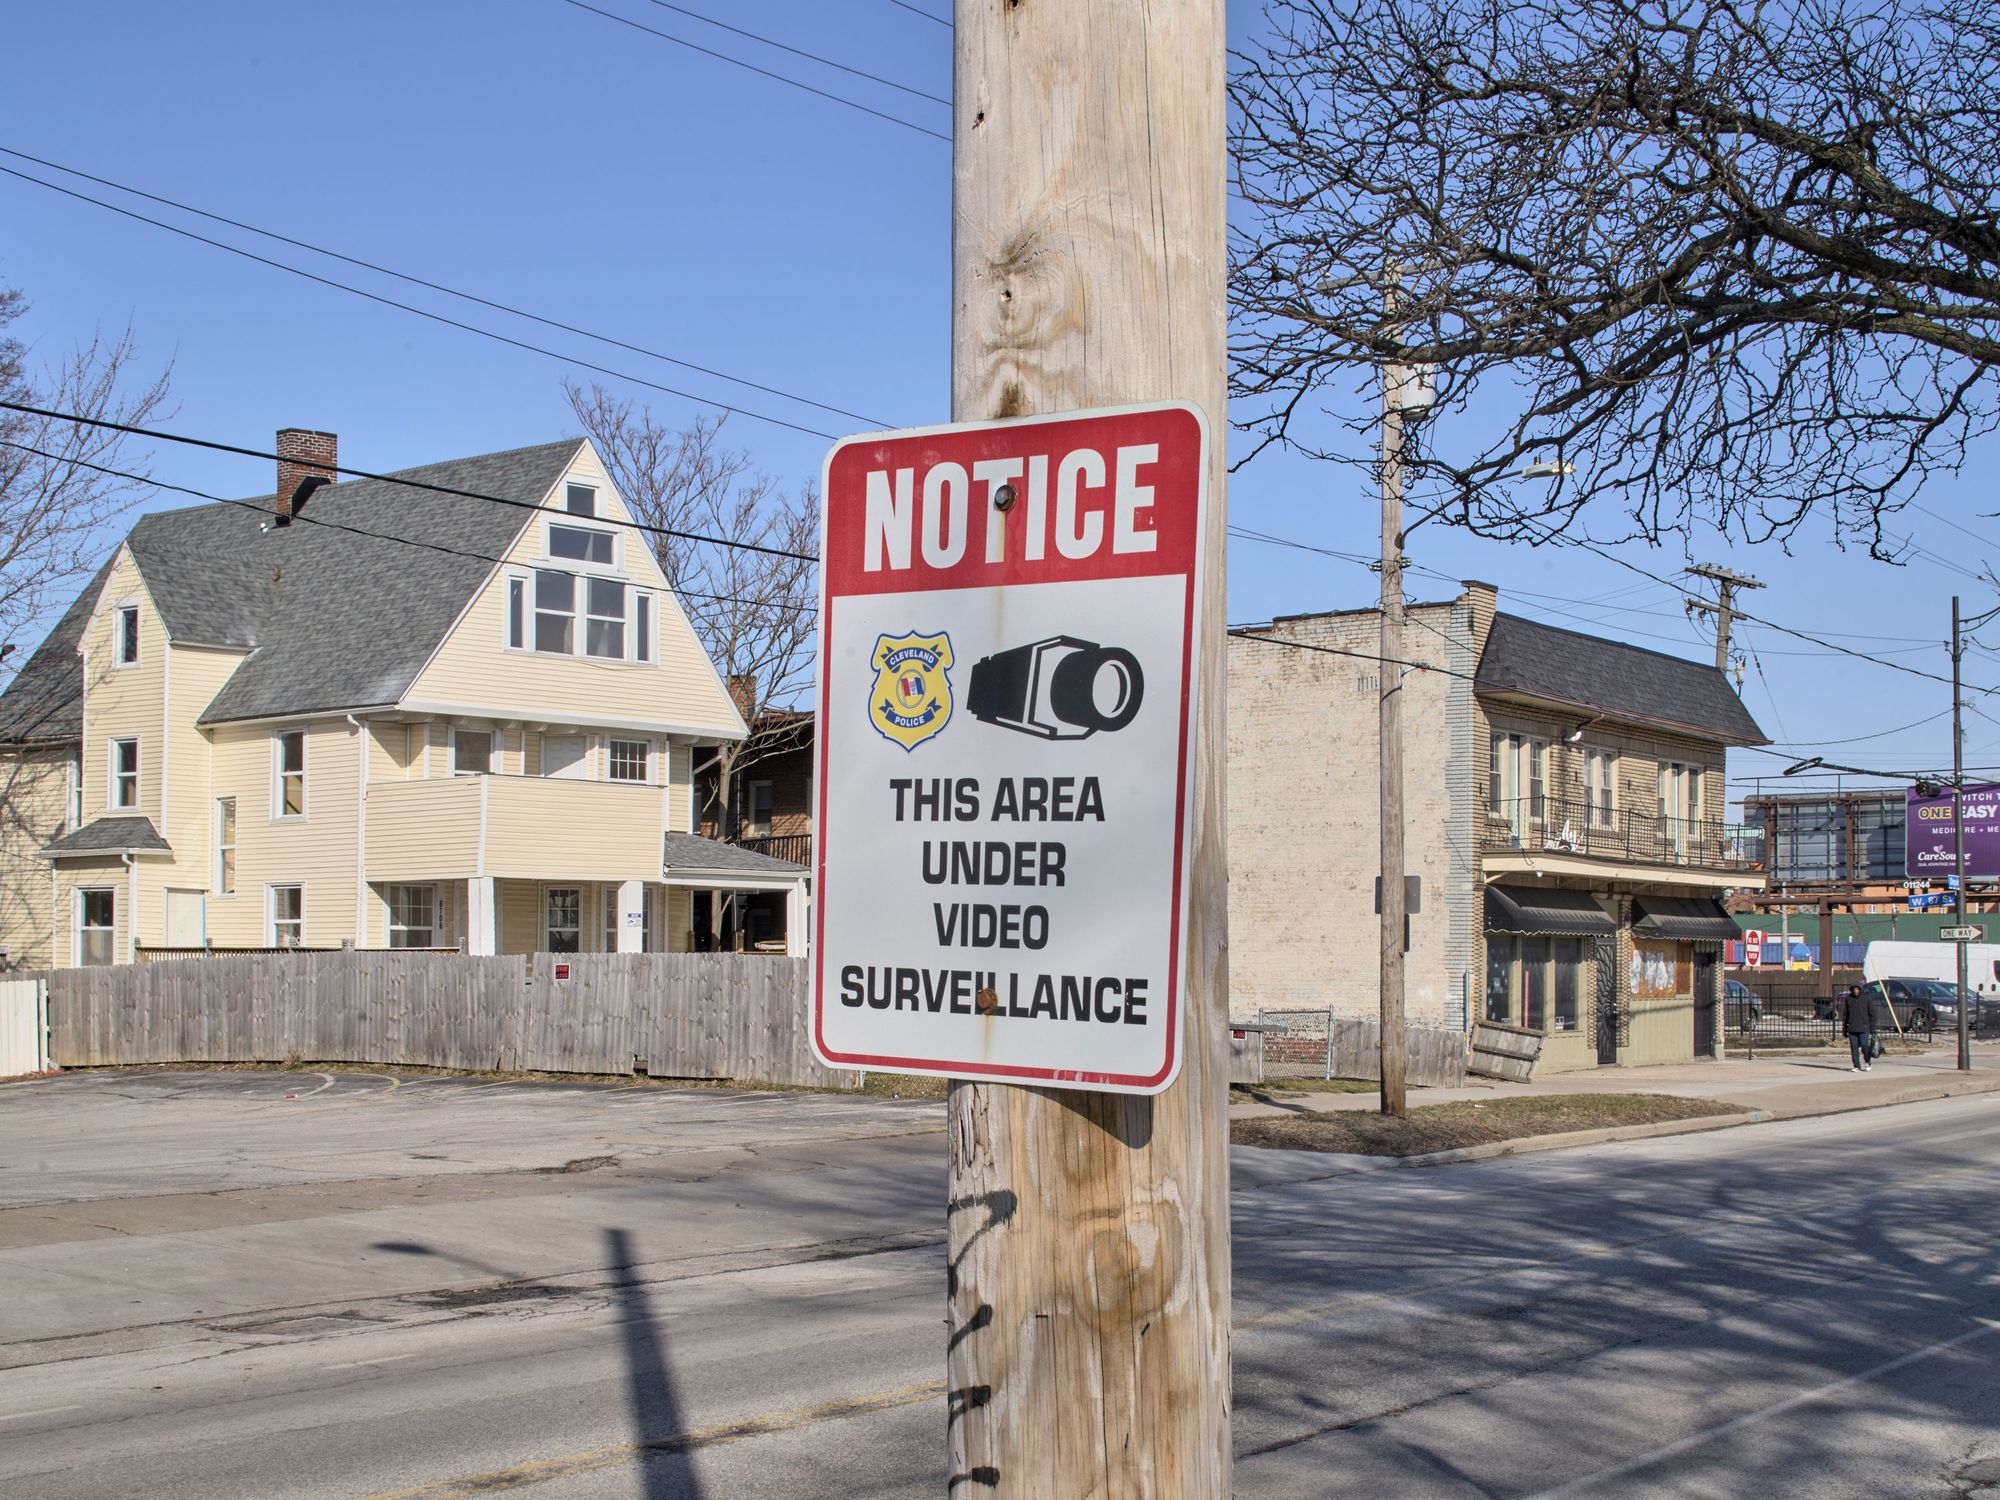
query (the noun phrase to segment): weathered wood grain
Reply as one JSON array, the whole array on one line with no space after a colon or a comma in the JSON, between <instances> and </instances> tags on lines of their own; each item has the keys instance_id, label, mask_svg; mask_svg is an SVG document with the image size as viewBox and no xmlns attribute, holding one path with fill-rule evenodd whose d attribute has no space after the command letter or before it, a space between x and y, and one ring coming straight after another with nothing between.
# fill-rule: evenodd
<instances>
[{"instance_id":1,"label":"weathered wood grain","mask_svg":"<svg viewBox=\"0 0 2000 1500\"><path fill-rule=\"evenodd\" d=\"M1222 1497L1230 1493L1229 1266L1226 1134L1227 1012L1223 695L1225 349L1223 38L1221 0L958 0L955 31L953 419L967 421L1179 398L1205 410L1212 444L1195 772L1194 843L1179 1081L1155 1098L958 1082L951 1086L947 1388L949 1480L953 1495Z\"/></svg>"}]
</instances>

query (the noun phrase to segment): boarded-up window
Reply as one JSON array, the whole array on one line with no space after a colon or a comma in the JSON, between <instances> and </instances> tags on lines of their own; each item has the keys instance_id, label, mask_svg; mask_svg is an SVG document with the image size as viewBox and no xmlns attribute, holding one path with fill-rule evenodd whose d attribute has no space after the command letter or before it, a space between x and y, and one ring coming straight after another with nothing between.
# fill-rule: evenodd
<instances>
[{"instance_id":1,"label":"boarded-up window","mask_svg":"<svg viewBox=\"0 0 2000 1500\"><path fill-rule=\"evenodd\" d=\"M1689 943L1652 939L1634 938L1631 986L1634 997L1642 999L1686 996L1692 994L1692 953Z\"/></svg>"}]
</instances>

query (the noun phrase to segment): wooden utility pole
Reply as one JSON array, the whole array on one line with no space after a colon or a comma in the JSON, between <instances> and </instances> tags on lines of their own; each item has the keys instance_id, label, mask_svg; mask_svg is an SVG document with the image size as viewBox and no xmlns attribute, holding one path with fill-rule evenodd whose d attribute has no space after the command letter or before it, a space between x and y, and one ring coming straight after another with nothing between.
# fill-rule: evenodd
<instances>
[{"instance_id":1,"label":"wooden utility pole","mask_svg":"<svg viewBox=\"0 0 2000 1500\"><path fill-rule=\"evenodd\" d=\"M1187 946L1179 1079L1156 1097L960 1082L951 1084L947 1387L951 1496L1224 1498L1230 1493L1229 1258L1226 1103L1226 876L1224 830L1225 177L1222 0L1143 6L1124 0L957 0L955 37L953 418L961 422L1181 398L1207 412L1211 446Z\"/></svg>"},{"instance_id":2,"label":"wooden utility pole","mask_svg":"<svg viewBox=\"0 0 2000 1500\"><path fill-rule=\"evenodd\" d=\"M1714 582L1718 588L1718 602L1712 605L1700 600L1689 600L1687 607L1690 613L1714 614L1716 618L1716 671L1727 673L1733 621L1736 616L1736 594L1738 589L1754 589L1766 586L1760 581L1716 564L1701 564L1687 569L1688 574Z\"/></svg>"},{"instance_id":3,"label":"wooden utility pole","mask_svg":"<svg viewBox=\"0 0 2000 1500\"><path fill-rule=\"evenodd\" d=\"M1406 916L1403 748L1401 723L1404 604L1401 512L1404 409L1411 379L1422 379L1400 364L1383 366L1380 477L1381 527L1378 748L1380 867L1378 995L1381 1113L1399 1118L1406 1116L1405 948ZM1392 267L1385 289L1385 311L1393 318L1397 311L1398 280Z\"/></svg>"}]
</instances>

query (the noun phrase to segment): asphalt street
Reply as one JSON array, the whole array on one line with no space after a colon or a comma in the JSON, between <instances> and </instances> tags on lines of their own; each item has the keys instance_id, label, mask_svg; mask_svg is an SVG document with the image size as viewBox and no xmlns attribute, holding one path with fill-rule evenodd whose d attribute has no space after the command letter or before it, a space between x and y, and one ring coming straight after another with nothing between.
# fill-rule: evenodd
<instances>
[{"instance_id":1,"label":"asphalt street","mask_svg":"<svg viewBox=\"0 0 2000 1500\"><path fill-rule=\"evenodd\" d=\"M890 1100L426 1078L248 1072L95 1074L1 1087L0 1495L30 1497L541 1497L932 1496L942 1494L942 1107ZM1234 1200L1236 1481L1241 1496L2000 1497L2000 1096L1988 1095L1442 1168L1358 1170L1345 1159L1244 1151Z\"/></svg>"}]
</instances>

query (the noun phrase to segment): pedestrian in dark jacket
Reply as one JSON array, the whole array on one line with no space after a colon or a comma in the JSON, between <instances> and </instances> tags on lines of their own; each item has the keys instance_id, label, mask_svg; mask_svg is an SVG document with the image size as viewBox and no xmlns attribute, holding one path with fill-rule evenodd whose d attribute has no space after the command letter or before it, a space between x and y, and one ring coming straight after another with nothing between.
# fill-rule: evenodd
<instances>
[{"instance_id":1,"label":"pedestrian in dark jacket","mask_svg":"<svg viewBox=\"0 0 2000 1500\"><path fill-rule=\"evenodd\" d=\"M1872 1070L1871 1058L1874 1033L1881 1028L1877 1021L1893 1024L1883 1013L1887 1005L1879 999L1876 986L1850 985L1841 1001L1840 1012L1844 1031L1850 1043L1851 1071L1864 1072Z\"/></svg>"}]
</instances>

